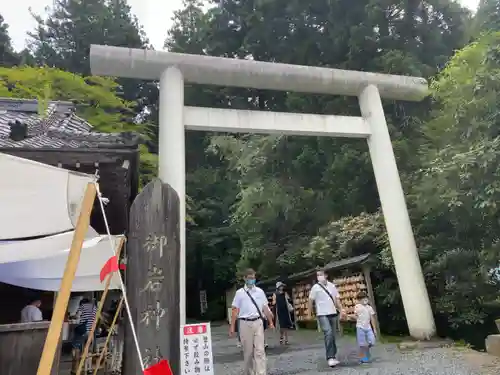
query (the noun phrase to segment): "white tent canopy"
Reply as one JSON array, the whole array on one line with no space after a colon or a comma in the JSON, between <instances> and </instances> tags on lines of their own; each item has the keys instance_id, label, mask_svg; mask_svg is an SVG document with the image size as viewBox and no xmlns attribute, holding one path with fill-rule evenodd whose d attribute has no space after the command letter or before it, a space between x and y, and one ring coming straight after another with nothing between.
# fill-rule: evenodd
<instances>
[{"instance_id":1,"label":"white tent canopy","mask_svg":"<svg viewBox=\"0 0 500 375\"><path fill-rule=\"evenodd\" d=\"M93 176L78 173L2 153L0 153L0 240L19 239L52 235L73 229L80 211L81 204L87 184L96 180Z\"/></svg>"},{"instance_id":2,"label":"white tent canopy","mask_svg":"<svg viewBox=\"0 0 500 375\"><path fill-rule=\"evenodd\" d=\"M49 291L58 291L61 283L74 231L62 234L33 240L0 242L0 282L27 288ZM92 228L88 234L83 246L78 266L72 288L73 292L104 290L105 283L100 283L100 272L102 267L114 253L111 247L115 248L120 236L112 236L110 240L107 236L92 236L95 232ZM115 274L112 279L110 289L120 289L120 278Z\"/></svg>"}]
</instances>

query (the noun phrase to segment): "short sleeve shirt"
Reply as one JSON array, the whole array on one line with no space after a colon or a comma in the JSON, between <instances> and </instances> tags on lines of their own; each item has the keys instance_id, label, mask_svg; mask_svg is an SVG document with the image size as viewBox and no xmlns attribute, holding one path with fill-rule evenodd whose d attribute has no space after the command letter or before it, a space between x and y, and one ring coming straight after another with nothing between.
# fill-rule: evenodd
<instances>
[{"instance_id":1,"label":"short sleeve shirt","mask_svg":"<svg viewBox=\"0 0 500 375\"><path fill-rule=\"evenodd\" d=\"M31 305L26 305L21 311L21 323L27 323L32 322L43 321L43 318L41 310L35 306Z\"/></svg>"},{"instance_id":2,"label":"short sleeve shirt","mask_svg":"<svg viewBox=\"0 0 500 375\"><path fill-rule=\"evenodd\" d=\"M335 300L339 295L336 286L330 282L323 286L328 290L329 294L317 283L312 287L309 295L309 299L315 302L316 308L316 316L323 316L336 314L337 312L336 308L332 299L330 296L331 295Z\"/></svg>"},{"instance_id":3,"label":"short sleeve shirt","mask_svg":"<svg viewBox=\"0 0 500 375\"><path fill-rule=\"evenodd\" d=\"M356 327L366 329L370 329L371 327L371 317L376 314L375 313L373 309L370 305L358 304L356 304L355 309L355 313L357 317L356 326Z\"/></svg>"},{"instance_id":4,"label":"short sleeve shirt","mask_svg":"<svg viewBox=\"0 0 500 375\"><path fill-rule=\"evenodd\" d=\"M266 296L264 292L261 288L257 287L250 288L245 287L238 289L232 303L232 307L239 308L238 318L252 319L257 318L264 315L263 313L264 307L268 305L268 301ZM260 314L250 298L247 293L248 292L252 296L260 310Z\"/></svg>"}]
</instances>

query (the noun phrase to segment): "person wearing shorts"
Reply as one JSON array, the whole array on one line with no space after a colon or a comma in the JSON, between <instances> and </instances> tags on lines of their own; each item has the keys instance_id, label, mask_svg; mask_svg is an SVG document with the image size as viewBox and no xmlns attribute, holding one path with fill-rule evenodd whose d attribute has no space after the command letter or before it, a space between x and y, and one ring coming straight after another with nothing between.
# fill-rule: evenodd
<instances>
[{"instance_id":1,"label":"person wearing shorts","mask_svg":"<svg viewBox=\"0 0 500 375\"><path fill-rule=\"evenodd\" d=\"M370 306L368 298L365 292L360 292L358 295L358 302L355 307L354 316L356 320L356 334L359 351L360 363L368 363L370 360L370 349L375 343L375 336L373 328L374 326L374 319L375 313L374 309Z\"/></svg>"}]
</instances>

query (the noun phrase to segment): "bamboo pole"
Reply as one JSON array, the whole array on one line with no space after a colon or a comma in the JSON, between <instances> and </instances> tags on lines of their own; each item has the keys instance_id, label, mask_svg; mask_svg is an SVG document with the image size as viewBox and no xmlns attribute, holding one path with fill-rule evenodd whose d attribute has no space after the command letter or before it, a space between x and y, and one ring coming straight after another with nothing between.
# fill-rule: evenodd
<instances>
[{"instance_id":1,"label":"bamboo pole","mask_svg":"<svg viewBox=\"0 0 500 375\"><path fill-rule=\"evenodd\" d=\"M114 327L115 327L117 319L122 309L124 299L123 295L122 298L121 298L109 330L105 343L104 347L99 357L95 367L93 375L97 375L100 366L103 359L107 352L107 350L112 333Z\"/></svg>"},{"instance_id":2,"label":"bamboo pole","mask_svg":"<svg viewBox=\"0 0 500 375\"><path fill-rule=\"evenodd\" d=\"M56 301L52 317L37 372L37 375L50 375L52 370L53 363L56 351L59 347L59 342L63 324L71 292L73 282L79 261L83 243L90 224L90 216L93 206L96 194L96 188L94 183L88 183L82 203L81 209L75 230L65 269Z\"/></svg>"},{"instance_id":3,"label":"bamboo pole","mask_svg":"<svg viewBox=\"0 0 500 375\"><path fill-rule=\"evenodd\" d=\"M105 287L102 295L100 299L98 307L96 312L96 316L94 320L90 331L87 338L86 344L82 353L76 375L80 375L83 369L84 363L88 355L89 350L92 343L95 331L99 321L107 294L108 294L111 281L113 276L114 276L115 272L112 272L107 275ZM116 253L116 257L118 261L122 250L123 246L125 242L125 238L122 237L119 242L117 246Z\"/></svg>"}]
</instances>

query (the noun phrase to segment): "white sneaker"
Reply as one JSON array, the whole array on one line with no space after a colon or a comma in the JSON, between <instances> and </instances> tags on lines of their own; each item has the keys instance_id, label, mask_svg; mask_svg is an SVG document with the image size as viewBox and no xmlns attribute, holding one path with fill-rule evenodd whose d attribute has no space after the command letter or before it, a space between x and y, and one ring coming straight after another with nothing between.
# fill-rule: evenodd
<instances>
[{"instance_id":1,"label":"white sneaker","mask_svg":"<svg viewBox=\"0 0 500 375\"><path fill-rule=\"evenodd\" d=\"M335 358L331 358L329 359L328 360L328 365L329 367L333 367L337 366L340 362L336 359Z\"/></svg>"}]
</instances>

